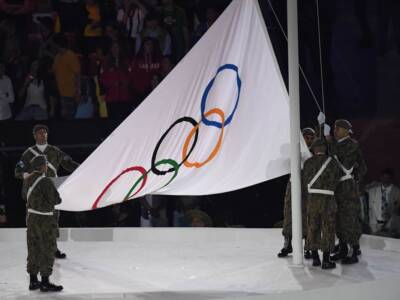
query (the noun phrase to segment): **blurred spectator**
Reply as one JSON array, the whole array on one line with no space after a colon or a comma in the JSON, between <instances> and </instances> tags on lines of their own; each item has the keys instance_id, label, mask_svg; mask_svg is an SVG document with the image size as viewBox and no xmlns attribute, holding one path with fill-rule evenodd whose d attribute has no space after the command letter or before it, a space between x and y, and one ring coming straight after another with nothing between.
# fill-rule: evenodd
<instances>
[{"instance_id":1,"label":"blurred spectator","mask_svg":"<svg viewBox=\"0 0 400 300\"><path fill-rule=\"evenodd\" d=\"M124 0L123 5L119 8L117 16L117 20L123 29L124 35L128 37L129 41L130 48L136 52L140 47L141 41L141 36L140 34L143 29L145 17L146 17L147 11L144 5L138 0Z\"/></svg>"},{"instance_id":2,"label":"blurred spectator","mask_svg":"<svg viewBox=\"0 0 400 300\"><path fill-rule=\"evenodd\" d=\"M217 19L219 15L218 10L214 7L208 7L206 11L206 20L198 25L195 30L193 38L193 44L195 44L204 34L212 25Z\"/></svg>"},{"instance_id":3,"label":"blurred spectator","mask_svg":"<svg viewBox=\"0 0 400 300\"><path fill-rule=\"evenodd\" d=\"M170 34L164 29L160 26L160 23L157 15L153 14L152 15L148 15L145 22L145 26L142 32L142 37L145 38L150 38L158 40L162 54L165 55L171 55L172 51L171 47L171 43L172 43ZM139 49L141 48L141 44L139 44Z\"/></svg>"},{"instance_id":4,"label":"blurred spectator","mask_svg":"<svg viewBox=\"0 0 400 300\"><path fill-rule=\"evenodd\" d=\"M177 62L185 55L189 48L189 40L188 25L187 18L185 12L182 8L175 5L174 0L162 0L163 5L160 10L160 14L163 21L164 27L168 30L171 35L172 41L172 56L175 62Z\"/></svg>"},{"instance_id":5,"label":"blurred spectator","mask_svg":"<svg viewBox=\"0 0 400 300\"><path fill-rule=\"evenodd\" d=\"M10 104L14 102L14 93L12 83L9 77L5 75L5 64L2 62L0 62L0 121L9 119L12 117L12 113L11 109Z\"/></svg>"},{"instance_id":6,"label":"blurred spectator","mask_svg":"<svg viewBox=\"0 0 400 300\"><path fill-rule=\"evenodd\" d=\"M104 54L103 48L100 46L98 46L95 53L92 53L89 57L90 71L90 75L93 79L95 91L95 98L97 99L98 109L98 117L104 118L108 116L106 103L105 100L105 91L99 79L104 70L104 66L106 62L106 57Z\"/></svg>"},{"instance_id":7,"label":"blurred spectator","mask_svg":"<svg viewBox=\"0 0 400 300\"><path fill-rule=\"evenodd\" d=\"M75 117L77 119L86 119L94 117L94 105L96 97L96 88L94 80L90 70L89 60L85 60L82 62L81 75L81 82L80 86L81 88L81 98L78 105L77 110Z\"/></svg>"},{"instance_id":8,"label":"blurred spectator","mask_svg":"<svg viewBox=\"0 0 400 300\"><path fill-rule=\"evenodd\" d=\"M161 61L161 64L159 73L156 75L155 76L152 82L152 89L156 88L157 85L171 72L174 67L174 65L170 56L164 56Z\"/></svg>"},{"instance_id":9,"label":"blurred spectator","mask_svg":"<svg viewBox=\"0 0 400 300\"><path fill-rule=\"evenodd\" d=\"M397 0L388 0L384 1L377 1L378 8L379 30L378 34L379 38L379 46L378 48L380 56L384 56L387 52L390 38L389 34L392 33L393 35L393 39L395 42L395 46L397 46L397 50L400 54L400 21L399 17L400 11L400 2ZM392 30L388 27L392 24Z\"/></svg>"},{"instance_id":10,"label":"blurred spectator","mask_svg":"<svg viewBox=\"0 0 400 300\"><path fill-rule=\"evenodd\" d=\"M87 13L84 2L80 0L53 0L54 6L57 13L59 25L58 32L64 33L66 32L75 34L77 36L82 36L85 26L88 22L88 18Z\"/></svg>"},{"instance_id":11,"label":"blurred spectator","mask_svg":"<svg viewBox=\"0 0 400 300\"><path fill-rule=\"evenodd\" d=\"M40 43L39 47L38 58L47 62L52 62L56 55L58 51L58 47L54 40L54 24L53 20L49 17L41 17L37 18L38 24L39 22ZM49 66L52 64L48 63L46 64Z\"/></svg>"},{"instance_id":12,"label":"blurred spectator","mask_svg":"<svg viewBox=\"0 0 400 300\"><path fill-rule=\"evenodd\" d=\"M379 234L389 230L389 221L394 224L396 223L396 218L399 214L400 198L400 188L394 184L394 173L391 169L387 169L382 172L381 180L378 182L373 182L365 188L368 195L368 217L370 229L372 234Z\"/></svg>"},{"instance_id":13,"label":"blurred spectator","mask_svg":"<svg viewBox=\"0 0 400 300\"><path fill-rule=\"evenodd\" d=\"M134 59L131 66L131 74L132 84L134 88L137 98L140 102L150 93L160 71L161 63L161 55L158 43L158 41L153 39L148 38L143 40L143 44L138 54Z\"/></svg>"},{"instance_id":14,"label":"blurred spectator","mask_svg":"<svg viewBox=\"0 0 400 300\"><path fill-rule=\"evenodd\" d=\"M141 227L167 227L168 223L166 205L166 199L161 195L153 195L149 194L141 198L140 197L141 209L141 218L140 223Z\"/></svg>"},{"instance_id":15,"label":"blurred spectator","mask_svg":"<svg viewBox=\"0 0 400 300\"><path fill-rule=\"evenodd\" d=\"M107 64L104 69L104 71L100 76L100 82L104 88L105 92L105 100L107 104L107 109L109 117L116 119L123 119L132 112L131 94L129 85L129 74L127 68L128 62L120 48L120 44L114 42L111 48L111 52L107 60Z\"/></svg>"},{"instance_id":16,"label":"blurred spectator","mask_svg":"<svg viewBox=\"0 0 400 300\"><path fill-rule=\"evenodd\" d=\"M203 211L197 209L193 209L186 212L184 217L187 223L187 226L192 227L212 227L212 219L210 218L208 214Z\"/></svg>"},{"instance_id":17,"label":"blurred spectator","mask_svg":"<svg viewBox=\"0 0 400 300\"><path fill-rule=\"evenodd\" d=\"M25 81L23 85L20 89L18 94L18 98L25 99L23 108L21 112L17 115L16 120L44 120L48 119L47 104L46 85L44 81L44 71L38 60L32 62L30 71L26 77Z\"/></svg>"},{"instance_id":18,"label":"blurred spectator","mask_svg":"<svg viewBox=\"0 0 400 300\"><path fill-rule=\"evenodd\" d=\"M118 30L118 26L115 24L116 23L111 21L106 24L105 33L105 38L107 42L107 43L111 44L114 43L118 43L120 39L119 33Z\"/></svg>"},{"instance_id":19,"label":"blurred spectator","mask_svg":"<svg viewBox=\"0 0 400 300\"><path fill-rule=\"evenodd\" d=\"M88 16L88 21L86 25L84 30L85 48L85 54L89 54L95 51L97 44L101 43L101 38L103 33L102 22L102 12L99 5L98 1L94 0L85 0L86 6L86 12Z\"/></svg>"},{"instance_id":20,"label":"blurred spectator","mask_svg":"<svg viewBox=\"0 0 400 300\"><path fill-rule=\"evenodd\" d=\"M75 116L77 103L80 99L80 64L78 56L72 51L68 49L68 44L65 37L61 35L58 38L59 51L54 60L53 67L58 89L60 100L61 117L65 119L71 119Z\"/></svg>"},{"instance_id":21,"label":"blurred spectator","mask_svg":"<svg viewBox=\"0 0 400 300\"><path fill-rule=\"evenodd\" d=\"M0 33L1 49L0 47L1 54L1 58L5 64L7 68L9 76L13 79L14 84L16 79L21 79L22 74L21 53L20 40L17 34L16 27L16 22L11 19L7 19L0 23Z\"/></svg>"}]
</instances>

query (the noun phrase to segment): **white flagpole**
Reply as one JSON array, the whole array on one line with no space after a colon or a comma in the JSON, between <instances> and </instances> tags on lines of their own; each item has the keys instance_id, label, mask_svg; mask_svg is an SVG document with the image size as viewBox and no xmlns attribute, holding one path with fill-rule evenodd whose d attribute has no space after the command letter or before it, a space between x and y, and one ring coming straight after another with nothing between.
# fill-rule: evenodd
<instances>
[{"instance_id":1,"label":"white flagpole","mask_svg":"<svg viewBox=\"0 0 400 300\"><path fill-rule=\"evenodd\" d=\"M288 54L289 76L290 115L290 127L291 149L291 189L292 223L292 235L293 257L293 263L296 265L303 265L303 259L302 227L301 194L301 184L300 145L300 116L299 93L299 67L298 44L298 23L297 0L287 0L287 18L288 40Z\"/></svg>"}]
</instances>

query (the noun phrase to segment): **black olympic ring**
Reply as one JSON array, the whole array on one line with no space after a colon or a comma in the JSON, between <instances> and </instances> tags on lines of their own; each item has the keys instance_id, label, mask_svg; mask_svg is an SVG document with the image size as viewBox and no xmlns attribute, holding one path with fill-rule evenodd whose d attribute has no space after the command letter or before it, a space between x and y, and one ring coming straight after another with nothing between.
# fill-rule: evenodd
<instances>
[{"instance_id":1,"label":"black olympic ring","mask_svg":"<svg viewBox=\"0 0 400 300\"><path fill-rule=\"evenodd\" d=\"M182 117L175 121L166 131L161 137L159 141L157 143L155 148L153 152L151 163L151 169L154 174L159 175L165 175L166 173L175 171L174 167L164 171L158 170L155 164L156 164L156 157L160 146L164 139L172 128L176 125L182 122L187 122L191 123L194 127L197 126L198 122L196 122L193 118L189 117ZM186 161L194 149L195 146L197 142L199 129L197 128L194 139L193 143L187 155L179 165L179 167Z\"/></svg>"}]
</instances>

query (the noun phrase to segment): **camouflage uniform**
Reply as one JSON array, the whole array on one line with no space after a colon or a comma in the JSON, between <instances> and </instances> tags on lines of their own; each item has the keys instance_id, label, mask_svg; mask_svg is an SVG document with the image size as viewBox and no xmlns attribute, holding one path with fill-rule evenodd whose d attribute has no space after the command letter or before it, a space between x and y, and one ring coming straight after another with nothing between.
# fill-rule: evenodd
<instances>
[{"instance_id":1,"label":"camouflage uniform","mask_svg":"<svg viewBox=\"0 0 400 300\"><path fill-rule=\"evenodd\" d=\"M335 234L335 222L337 206L334 196L334 192L340 176L340 170L336 162L333 158L323 154L317 154L306 161L304 165L302 178L303 186L307 187L306 191L307 199L307 219L308 223L307 242L307 246L309 250L321 250L324 252L331 252L334 250ZM317 173L321 170L324 165L327 165L319 177L315 177ZM318 178L313 182L314 178Z\"/></svg>"},{"instance_id":2,"label":"camouflage uniform","mask_svg":"<svg viewBox=\"0 0 400 300\"><path fill-rule=\"evenodd\" d=\"M73 161L72 158L62 151L57 147L48 144L44 151L42 153L36 145L27 149L22 155L21 159L17 164L15 170L15 178L23 179L23 173L31 173L33 170L31 163L33 158L39 155L45 155L47 159L48 163L48 169L46 173L46 177L57 177L57 173L60 167L60 166L69 172L73 172L79 165L79 164ZM23 181L22 194L23 197L26 201L27 182L26 180ZM54 211L54 219L58 225L59 214L59 211ZM57 224L57 236L59 236L58 226Z\"/></svg>"},{"instance_id":3,"label":"camouflage uniform","mask_svg":"<svg viewBox=\"0 0 400 300\"><path fill-rule=\"evenodd\" d=\"M282 233L285 238L287 238L291 239L292 237L292 228L291 205L291 182L289 181L287 185L286 190L284 201L284 211L283 228ZM302 235L305 239L307 232L306 210L307 206L307 198L305 194L304 186L302 186Z\"/></svg>"},{"instance_id":4,"label":"camouflage uniform","mask_svg":"<svg viewBox=\"0 0 400 300\"><path fill-rule=\"evenodd\" d=\"M58 225L56 219L50 214L54 212L54 205L61 203L60 197L52 181L41 173L37 172L27 179L25 184L27 188L24 192L24 196L27 200L27 207L28 211L27 218L27 245L28 249L27 266L27 273L35 275L40 272L42 277L51 275L54 261L54 254L57 248L56 242ZM49 215L44 215L39 213L46 213Z\"/></svg>"},{"instance_id":5,"label":"camouflage uniform","mask_svg":"<svg viewBox=\"0 0 400 300\"><path fill-rule=\"evenodd\" d=\"M341 242L349 244L353 246L358 245L362 232L360 216L361 212L361 206L358 193L358 183L366 173L367 168L357 141L349 137L339 141L335 141L330 144L330 153L336 158L339 163L341 174L341 178L335 192L335 196L338 204L337 223L336 233Z\"/></svg>"}]
</instances>

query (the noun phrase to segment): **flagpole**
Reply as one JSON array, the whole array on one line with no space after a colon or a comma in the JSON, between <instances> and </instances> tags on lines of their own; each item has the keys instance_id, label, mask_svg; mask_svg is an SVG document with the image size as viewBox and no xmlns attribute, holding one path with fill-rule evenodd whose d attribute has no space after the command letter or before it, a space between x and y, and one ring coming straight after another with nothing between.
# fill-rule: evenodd
<instances>
[{"instance_id":1,"label":"flagpole","mask_svg":"<svg viewBox=\"0 0 400 300\"><path fill-rule=\"evenodd\" d=\"M293 263L296 265L302 265L303 263L302 226L301 205L301 184L300 147L300 116L299 93L299 75L298 62L299 58L298 53L298 23L297 0L287 0L287 19L288 41L288 55L289 77L290 116L291 164L291 196L292 218L292 236L293 258Z\"/></svg>"}]
</instances>

